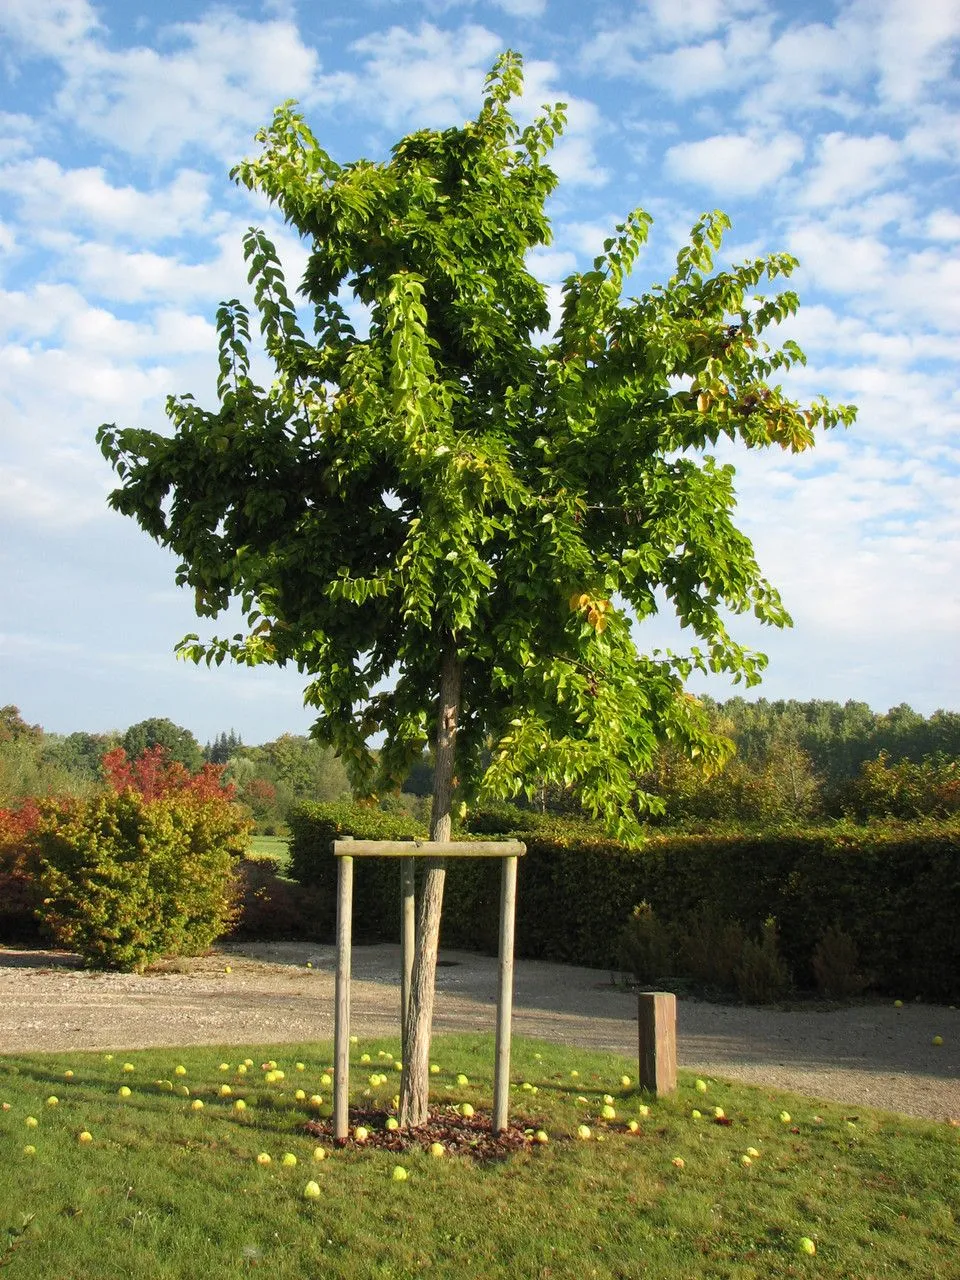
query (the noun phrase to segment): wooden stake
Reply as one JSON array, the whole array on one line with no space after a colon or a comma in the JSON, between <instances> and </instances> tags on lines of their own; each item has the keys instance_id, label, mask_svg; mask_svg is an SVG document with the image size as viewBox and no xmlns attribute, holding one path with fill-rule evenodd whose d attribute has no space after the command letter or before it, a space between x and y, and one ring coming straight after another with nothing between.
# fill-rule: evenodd
<instances>
[{"instance_id":1,"label":"wooden stake","mask_svg":"<svg viewBox=\"0 0 960 1280\"><path fill-rule=\"evenodd\" d=\"M499 934L498 997L497 1010L493 1118L493 1133L500 1133L508 1127L513 980L515 916L517 872L517 856L504 857L502 869Z\"/></svg>"},{"instance_id":2,"label":"wooden stake","mask_svg":"<svg viewBox=\"0 0 960 1280\"><path fill-rule=\"evenodd\" d=\"M639 1082L641 1087L652 1090L658 1095L675 1092L677 1085L676 1023L676 998L673 993L659 992L639 992L638 997L639 1060Z\"/></svg>"},{"instance_id":3,"label":"wooden stake","mask_svg":"<svg viewBox=\"0 0 960 1280\"><path fill-rule=\"evenodd\" d=\"M416 919L415 902L415 858L408 857L401 860L401 949L402 955L401 978L401 1062L407 1062L407 1027L409 1012L415 942Z\"/></svg>"},{"instance_id":4,"label":"wooden stake","mask_svg":"<svg viewBox=\"0 0 960 1280\"><path fill-rule=\"evenodd\" d=\"M334 1106L333 1115L335 1137L340 1140L347 1137L349 1125L349 1058L352 919L353 857L342 855L338 859L338 896L337 901L335 1023Z\"/></svg>"}]
</instances>

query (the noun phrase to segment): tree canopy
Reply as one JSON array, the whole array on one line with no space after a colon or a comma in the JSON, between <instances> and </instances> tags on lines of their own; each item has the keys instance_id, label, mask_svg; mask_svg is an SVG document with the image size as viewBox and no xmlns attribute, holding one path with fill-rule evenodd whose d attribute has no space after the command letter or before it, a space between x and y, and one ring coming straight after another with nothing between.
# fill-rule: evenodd
<instances>
[{"instance_id":1,"label":"tree canopy","mask_svg":"<svg viewBox=\"0 0 960 1280\"><path fill-rule=\"evenodd\" d=\"M176 724L167 717L152 717L130 726L121 738L121 744L130 760L136 760L146 751L159 746L165 749L170 760L178 763L192 771L200 769L203 763L203 752L191 731Z\"/></svg>"},{"instance_id":2,"label":"tree canopy","mask_svg":"<svg viewBox=\"0 0 960 1280\"><path fill-rule=\"evenodd\" d=\"M273 246L260 229L244 239L254 311L275 380L263 388L252 378L250 311L236 298L220 307L218 405L205 410L188 394L167 401L174 434L104 425L98 440L122 481L109 500L180 557L177 581L194 589L198 614L211 617L239 599L248 629L227 638L185 637L180 651L193 660L295 663L307 678L305 699L319 710L314 733L340 753L358 787L373 785L372 739L382 738L379 766L399 784L431 738L444 655L458 663L457 779L463 799L516 796L531 777L577 788L586 806L623 837L635 832L636 783L661 740L718 761L726 747L682 682L697 667L753 684L765 662L730 636L723 616L751 612L764 623L785 626L789 617L734 520L734 471L705 452L724 436L751 448L806 449L818 428L851 422L854 410L819 400L801 407L773 379L804 357L793 342L772 349L761 335L796 309L797 298L779 285L796 263L782 252L718 270L713 263L729 220L717 211L699 219L669 281L630 298L624 290L652 220L638 209L617 226L590 270L567 278L559 322L552 326L544 288L527 267L527 251L551 240L544 204L557 182L546 158L565 118L559 105L521 129L509 108L522 83L520 58L507 52L491 71L480 115L461 127L416 132L398 142L387 162L336 163L289 102L257 136L261 152L234 169L237 182L268 197L310 246L297 308ZM685 655L639 652L630 623L655 614L660 588L696 641Z\"/></svg>"}]
</instances>

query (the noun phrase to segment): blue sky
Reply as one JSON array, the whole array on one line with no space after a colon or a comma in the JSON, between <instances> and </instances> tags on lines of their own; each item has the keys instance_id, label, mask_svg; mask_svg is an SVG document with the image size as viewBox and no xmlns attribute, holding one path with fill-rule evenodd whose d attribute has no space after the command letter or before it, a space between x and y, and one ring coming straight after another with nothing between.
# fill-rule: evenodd
<instances>
[{"instance_id":1,"label":"blue sky","mask_svg":"<svg viewBox=\"0 0 960 1280\"><path fill-rule=\"evenodd\" d=\"M374 0L219 4L0 0L0 699L51 731L119 729L150 715L168 716L205 739L233 726L250 744L309 726L296 672L196 669L174 660L174 643L197 626L189 596L173 586L174 561L105 504L113 479L93 440L100 422L161 427L168 392L212 393L217 302L244 292L240 237L251 222L271 228L293 275L304 251L252 196L233 187L226 174L282 99L299 98L320 141L337 159L380 158L409 129L458 123L477 112L484 75L499 51L512 46L526 57L525 112L566 100L570 125L553 158L562 182L551 206L555 242L531 259L548 285L588 263L615 222L639 204L656 217L649 247L636 272L639 287L665 277L686 231L702 210L721 207L731 215L730 256L787 249L799 258L800 315L780 332L799 341L810 358L794 389L860 405L856 427L824 437L807 456L737 453L741 522L796 621L791 633L766 632L738 620L735 634L771 655L759 696L865 700L879 710L904 700L922 711L960 708L960 388L956 359L960 309L960 211L958 201L960 0L635 0L624 4L561 0ZM643 627L640 644L684 643L664 618ZM737 690L718 682L709 690L722 699Z\"/></svg>"}]
</instances>

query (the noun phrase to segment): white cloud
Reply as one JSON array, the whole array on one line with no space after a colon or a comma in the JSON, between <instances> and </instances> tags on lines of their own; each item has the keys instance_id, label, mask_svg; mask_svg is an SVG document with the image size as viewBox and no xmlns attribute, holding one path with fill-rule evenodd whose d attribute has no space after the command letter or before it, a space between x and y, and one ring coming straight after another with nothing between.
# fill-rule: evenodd
<instances>
[{"instance_id":1,"label":"white cloud","mask_svg":"<svg viewBox=\"0 0 960 1280\"><path fill-rule=\"evenodd\" d=\"M580 136L564 136L557 144L549 158L550 167L554 170L562 183L572 186L600 187L606 185L610 176L609 171L598 164L591 139Z\"/></svg>"},{"instance_id":2,"label":"white cloud","mask_svg":"<svg viewBox=\"0 0 960 1280\"><path fill-rule=\"evenodd\" d=\"M878 238L846 234L833 230L819 222L806 222L796 226L789 235L789 249L799 258L804 270L816 284L832 292L852 294L875 291L887 275L891 256L889 247Z\"/></svg>"},{"instance_id":3,"label":"white cloud","mask_svg":"<svg viewBox=\"0 0 960 1280\"><path fill-rule=\"evenodd\" d=\"M887 102L908 106L922 99L931 85L949 80L960 34L960 0L923 0L922 4L911 0L885 0L879 7L879 24L877 30L878 56L882 95ZM868 15L874 6L866 3L863 7Z\"/></svg>"},{"instance_id":4,"label":"white cloud","mask_svg":"<svg viewBox=\"0 0 960 1280\"><path fill-rule=\"evenodd\" d=\"M925 228L925 234L931 239L941 241L960 241L960 215L948 209L939 209L929 215Z\"/></svg>"},{"instance_id":5,"label":"white cloud","mask_svg":"<svg viewBox=\"0 0 960 1280\"><path fill-rule=\"evenodd\" d=\"M357 40L351 48L365 59L365 69L351 90L354 99L365 103L367 112L372 108L392 127L401 126L414 116L419 126L443 127L474 114L488 68L501 49L500 38L484 27L472 24L450 32L425 22L414 32L398 26Z\"/></svg>"},{"instance_id":6,"label":"white cloud","mask_svg":"<svg viewBox=\"0 0 960 1280\"><path fill-rule=\"evenodd\" d=\"M187 148L233 158L249 143L250 136L279 101L292 96L312 103L331 99L350 77L322 77L317 52L304 43L295 25L288 20L250 21L222 9L213 9L198 21L173 24L163 30L158 47L136 46L113 49L100 39L97 27L83 16L89 9L76 3L73 22L56 23L60 5L46 4L47 23L36 26L24 18L16 24L17 34L42 53L60 59L64 81L55 101L59 112L75 125L118 150L150 158L153 162L173 159Z\"/></svg>"},{"instance_id":7,"label":"white cloud","mask_svg":"<svg viewBox=\"0 0 960 1280\"><path fill-rule=\"evenodd\" d=\"M899 315L906 321L939 327L956 334L960 329L960 251L956 250L949 256L939 249L929 249L905 255L898 263L898 269L889 282L883 298L895 316Z\"/></svg>"},{"instance_id":8,"label":"white cloud","mask_svg":"<svg viewBox=\"0 0 960 1280\"><path fill-rule=\"evenodd\" d=\"M757 62L765 53L769 44L769 21L762 16L730 23L722 35L698 44L685 44L666 51L644 50L642 57L636 57L632 50L643 45L644 38L632 40L617 33L603 33L587 46L583 57L588 67L609 74L628 74L654 85L673 100L682 101L705 97L721 89L740 85L753 73Z\"/></svg>"},{"instance_id":9,"label":"white cloud","mask_svg":"<svg viewBox=\"0 0 960 1280\"><path fill-rule=\"evenodd\" d=\"M752 195L777 182L803 157L803 139L795 133L783 132L770 137L741 134L723 134L692 142L676 144L665 153L665 168L668 176L726 194L735 195Z\"/></svg>"},{"instance_id":10,"label":"white cloud","mask_svg":"<svg viewBox=\"0 0 960 1280\"><path fill-rule=\"evenodd\" d=\"M940 87L950 83L952 61L960 31L960 0L848 0L840 5L834 22L793 23L771 45L758 85L740 107L740 114L753 118L794 116L798 110L826 109L852 120L878 107L884 112L897 111L921 114L941 98Z\"/></svg>"},{"instance_id":11,"label":"white cloud","mask_svg":"<svg viewBox=\"0 0 960 1280\"><path fill-rule=\"evenodd\" d=\"M735 634L772 654L767 696L826 697L883 699L883 671L906 664L919 670L953 649L960 616L960 594L942 585L960 580L960 519L949 479L934 465L911 458L912 441L925 434L922 416L914 419L903 452L890 452L887 443L876 440L865 416L849 433L822 436L813 452L785 462L778 451L750 452L730 449L723 458L735 462L740 503L739 522L752 540L764 572L781 591L796 628L782 637L736 619ZM930 706L951 705L952 689L932 684L920 697Z\"/></svg>"},{"instance_id":12,"label":"white cloud","mask_svg":"<svg viewBox=\"0 0 960 1280\"><path fill-rule=\"evenodd\" d=\"M856 232L860 234L883 235L890 239L903 235L914 235L920 216L916 199L902 189L870 195L844 206L837 206L829 210L823 210L820 216L833 225L849 233Z\"/></svg>"},{"instance_id":13,"label":"white cloud","mask_svg":"<svg viewBox=\"0 0 960 1280\"><path fill-rule=\"evenodd\" d=\"M546 282L556 282L564 280L567 276L576 271L578 266L576 255L572 253L558 250L538 248L527 253L526 263L529 270L539 279Z\"/></svg>"},{"instance_id":14,"label":"white cloud","mask_svg":"<svg viewBox=\"0 0 960 1280\"><path fill-rule=\"evenodd\" d=\"M862 699L882 708L902 699L899 690L911 689L907 700L929 713L936 706L954 706L958 690L953 668L944 658L955 651L960 615L960 593L949 585L960 580L960 518L951 481L931 465L913 463L909 451L888 457L871 443L866 419L847 433L822 436L812 453L786 459L777 451L724 450L722 459L734 462L739 503L737 522L752 541L764 575L780 590L795 627L782 633L758 625L748 618L733 618L730 630L742 642L769 653L771 660L760 694L767 697ZM684 649L691 640L662 620L654 630L654 641ZM734 691L722 680L705 686L718 698ZM908 443L923 432L923 424L912 420Z\"/></svg>"},{"instance_id":15,"label":"white cloud","mask_svg":"<svg viewBox=\"0 0 960 1280\"><path fill-rule=\"evenodd\" d=\"M757 53L769 43L768 4L759 0L646 0L631 19L620 19L615 26L603 25L584 47L581 56L586 68L608 75L628 75L651 81L679 100L699 96L724 83L736 81L742 73L744 58ZM664 46L677 45L665 53ZM705 35L715 37L703 42Z\"/></svg>"},{"instance_id":16,"label":"white cloud","mask_svg":"<svg viewBox=\"0 0 960 1280\"><path fill-rule=\"evenodd\" d=\"M873 38L869 25L851 20L849 11L841 11L834 25L816 22L790 26L770 46L765 76L760 76L761 84L745 105L748 111L758 110L760 103L790 110L791 106L825 106L835 110L839 106L842 114L859 110L846 95L856 86L869 78L873 62Z\"/></svg>"},{"instance_id":17,"label":"white cloud","mask_svg":"<svg viewBox=\"0 0 960 1280\"><path fill-rule=\"evenodd\" d=\"M7 337L30 351L59 345L77 353L124 361L133 359L157 361L175 355L210 354L216 350L214 326L206 316L193 314L176 307L162 307L135 320L118 317L105 308L91 305L77 289L69 285L40 283L24 291L0 291L0 338Z\"/></svg>"},{"instance_id":18,"label":"white cloud","mask_svg":"<svg viewBox=\"0 0 960 1280\"><path fill-rule=\"evenodd\" d=\"M104 510L106 489L97 491L78 484L77 464L85 461L79 452L66 456L51 452L47 457L43 475L35 474L25 468L0 464L0 509L6 522L22 521L48 528L74 528L102 515Z\"/></svg>"},{"instance_id":19,"label":"white cloud","mask_svg":"<svg viewBox=\"0 0 960 1280\"><path fill-rule=\"evenodd\" d=\"M151 367L126 365L105 354L84 350L29 348L23 345L11 344L0 350L0 396L5 397L5 425L13 439L21 429L24 447L38 446L43 438L69 439L72 432L88 430L83 421L93 423L117 413L139 412L148 400L161 400L170 387L170 370L158 364Z\"/></svg>"},{"instance_id":20,"label":"white cloud","mask_svg":"<svg viewBox=\"0 0 960 1280\"><path fill-rule=\"evenodd\" d=\"M224 259L233 259L233 275L237 276L242 269L240 248L234 236L229 236L221 246L222 255L219 260L191 264L176 257L148 251L119 250L113 245L91 242L77 242L75 248L75 279L97 296L123 302L134 302L155 298L176 297L190 299L209 296L216 291L224 277Z\"/></svg>"},{"instance_id":21,"label":"white cloud","mask_svg":"<svg viewBox=\"0 0 960 1280\"><path fill-rule=\"evenodd\" d=\"M847 70L856 78L858 71L856 65L850 67L851 53L849 42L849 26L841 21L833 26L818 22L790 26L774 41L769 54L772 73L778 78L784 76L812 79L818 82L840 76Z\"/></svg>"},{"instance_id":22,"label":"white cloud","mask_svg":"<svg viewBox=\"0 0 960 1280\"><path fill-rule=\"evenodd\" d=\"M547 0L492 0L497 7L510 16L522 18L534 18L542 16L547 8Z\"/></svg>"},{"instance_id":23,"label":"white cloud","mask_svg":"<svg viewBox=\"0 0 960 1280\"><path fill-rule=\"evenodd\" d=\"M818 143L816 166L802 178L802 203L811 206L831 205L859 196L875 187L888 183L895 177L900 163L901 147L887 135L860 137L834 132L821 137Z\"/></svg>"},{"instance_id":24,"label":"white cloud","mask_svg":"<svg viewBox=\"0 0 960 1280\"><path fill-rule=\"evenodd\" d=\"M793 338L815 363L822 359L833 361L842 358L874 359L898 370L915 362L935 360L952 360L957 344L952 336L921 330L906 330L898 326L895 331L884 330L846 310L835 310L822 303L804 305L778 331L778 338ZM814 369L811 373L802 375L811 386L824 376L822 370ZM930 375L924 376L924 387L931 387ZM852 389L848 386L843 394L853 395Z\"/></svg>"},{"instance_id":25,"label":"white cloud","mask_svg":"<svg viewBox=\"0 0 960 1280\"><path fill-rule=\"evenodd\" d=\"M643 77L654 82L672 97L680 101L709 95L727 84L733 75L733 68L727 59L725 47L720 40L712 40L702 44L687 46L649 58L643 69Z\"/></svg>"},{"instance_id":26,"label":"white cloud","mask_svg":"<svg viewBox=\"0 0 960 1280\"><path fill-rule=\"evenodd\" d=\"M848 297L850 306L860 313L886 318L886 326L920 324L926 329L933 325L954 333L960 326L960 252L948 253L941 248L911 252L896 248L876 235L850 232L819 220L795 223L788 234L788 247L800 260L804 275L823 291Z\"/></svg>"},{"instance_id":27,"label":"white cloud","mask_svg":"<svg viewBox=\"0 0 960 1280\"><path fill-rule=\"evenodd\" d=\"M18 0L0 0L0 30L6 31L9 37L32 53L61 57L69 54L102 29L94 7L85 0L31 0L30 5Z\"/></svg>"},{"instance_id":28,"label":"white cloud","mask_svg":"<svg viewBox=\"0 0 960 1280\"><path fill-rule=\"evenodd\" d=\"M955 163L960 157L960 112L950 110L939 105L925 106L912 114L917 121L907 131L904 138L904 150L912 157L920 161L946 162Z\"/></svg>"},{"instance_id":29,"label":"white cloud","mask_svg":"<svg viewBox=\"0 0 960 1280\"><path fill-rule=\"evenodd\" d=\"M159 302L166 300L172 305L182 305L199 300L213 307L224 297L248 295L247 270L242 254L242 229L224 219L224 229L211 241L190 247L200 260L190 261L186 252L165 254L153 250L126 248L101 240L88 240L72 233L38 229L35 242L43 248L63 279L83 290L86 296L116 303Z\"/></svg>"},{"instance_id":30,"label":"white cloud","mask_svg":"<svg viewBox=\"0 0 960 1280\"><path fill-rule=\"evenodd\" d=\"M422 8L434 18L456 9L494 7L509 16L523 20L541 17L548 8L548 0L434 0L433 0L422 0Z\"/></svg>"},{"instance_id":31,"label":"white cloud","mask_svg":"<svg viewBox=\"0 0 960 1280\"><path fill-rule=\"evenodd\" d=\"M91 227L101 232L131 235L143 242L175 236L210 225L209 177L194 170L181 170L166 187L150 192L141 191L130 185L115 186L110 183L101 167L65 169L49 158L40 157L8 166L0 172L0 179L7 191L20 200L23 218L32 225L51 224L59 228L73 224Z\"/></svg>"},{"instance_id":32,"label":"white cloud","mask_svg":"<svg viewBox=\"0 0 960 1280\"><path fill-rule=\"evenodd\" d=\"M0 164L27 154L31 151L38 130L32 117L21 113L0 112Z\"/></svg>"},{"instance_id":33,"label":"white cloud","mask_svg":"<svg viewBox=\"0 0 960 1280\"><path fill-rule=\"evenodd\" d=\"M728 24L733 15L763 12L768 8L764 0L647 0L648 13L660 33L670 39L681 39L708 34Z\"/></svg>"}]
</instances>

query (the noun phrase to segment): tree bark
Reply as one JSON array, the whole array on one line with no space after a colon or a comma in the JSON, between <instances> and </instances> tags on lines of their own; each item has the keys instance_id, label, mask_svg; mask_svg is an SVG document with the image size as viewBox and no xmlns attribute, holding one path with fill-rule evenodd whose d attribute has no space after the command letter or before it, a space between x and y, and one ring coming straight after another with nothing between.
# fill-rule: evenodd
<instances>
[{"instance_id":1,"label":"tree bark","mask_svg":"<svg viewBox=\"0 0 960 1280\"><path fill-rule=\"evenodd\" d=\"M424 859L425 873L417 912L416 941L407 1018L404 1030L404 1055L400 1095L399 1120L401 1128L415 1127L425 1122L428 1114L429 1058L441 913L446 869L444 858ZM461 664L451 641L443 654L440 684L440 704L437 731L434 787L431 808L430 841L446 841L450 838L457 723L460 702Z\"/></svg>"}]
</instances>

